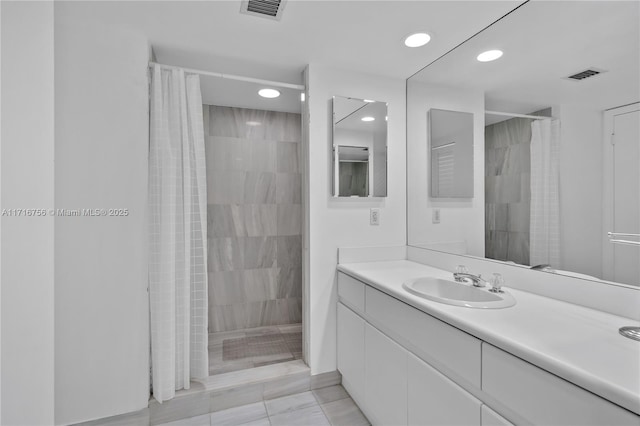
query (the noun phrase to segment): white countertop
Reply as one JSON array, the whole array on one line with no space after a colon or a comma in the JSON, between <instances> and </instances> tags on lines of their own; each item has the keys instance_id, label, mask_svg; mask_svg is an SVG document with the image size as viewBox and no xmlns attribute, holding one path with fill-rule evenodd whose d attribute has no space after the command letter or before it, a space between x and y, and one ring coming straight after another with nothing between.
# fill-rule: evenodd
<instances>
[{"instance_id":1,"label":"white countertop","mask_svg":"<svg viewBox=\"0 0 640 426\"><path fill-rule=\"evenodd\" d=\"M337 269L426 313L442 320L480 339L544 369L627 409L640 415L640 342L623 337L617 330L623 326L640 326L639 322L599 311L509 288L509 282L505 283L504 289L512 294L517 302L515 306L502 309L476 309L442 304L413 295L402 289L402 283L410 279L427 276L453 280L452 273L415 262L402 260L380 262L340 264Z\"/></svg>"}]
</instances>

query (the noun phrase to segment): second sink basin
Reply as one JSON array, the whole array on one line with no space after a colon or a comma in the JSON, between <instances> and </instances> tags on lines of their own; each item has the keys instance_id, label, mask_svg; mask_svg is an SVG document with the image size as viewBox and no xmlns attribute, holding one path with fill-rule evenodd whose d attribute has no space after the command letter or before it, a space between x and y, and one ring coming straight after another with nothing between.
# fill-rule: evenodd
<instances>
[{"instance_id":1,"label":"second sink basin","mask_svg":"<svg viewBox=\"0 0 640 426\"><path fill-rule=\"evenodd\" d=\"M487 288L479 288L464 284L437 278L429 277L422 277L403 282L403 288L411 294L441 303L472 308L490 309L511 307L516 304L515 299L508 292L498 293L489 292Z\"/></svg>"}]
</instances>

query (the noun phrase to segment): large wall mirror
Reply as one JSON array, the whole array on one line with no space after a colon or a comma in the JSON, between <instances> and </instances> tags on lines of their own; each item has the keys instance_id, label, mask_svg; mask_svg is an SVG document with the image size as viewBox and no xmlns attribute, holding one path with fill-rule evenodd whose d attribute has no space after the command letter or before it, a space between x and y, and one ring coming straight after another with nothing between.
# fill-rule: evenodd
<instances>
[{"instance_id":1,"label":"large wall mirror","mask_svg":"<svg viewBox=\"0 0 640 426\"><path fill-rule=\"evenodd\" d=\"M387 106L386 102L335 96L332 101L333 125L332 150L333 154L333 197L387 197Z\"/></svg>"},{"instance_id":2,"label":"large wall mirror","mask_svg":"<svg viewBox=\"0 0 640 426\"><path fill-rule=\"evenodd\" d=\"M525 4L407 80L407 129L408 245L478 257L599 282L640 286L640 3L636 1L557 2L532 1ZM429 148L425 141L430 128L427 112L434 109L473 112L473 198L460 201L429 198L429 173L434 167L427 161ZM480 55L489 51L501 51L502 55L491 61ZM431 220L435 209L439 209L439 221Z\"/></svg>"}]
</instances>

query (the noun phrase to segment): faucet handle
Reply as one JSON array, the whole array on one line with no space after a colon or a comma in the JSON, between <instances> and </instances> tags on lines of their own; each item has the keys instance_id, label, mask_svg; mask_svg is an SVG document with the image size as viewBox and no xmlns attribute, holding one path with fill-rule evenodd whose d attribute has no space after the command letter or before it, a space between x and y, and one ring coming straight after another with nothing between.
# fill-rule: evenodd
<instances>
[{"instance_id":1,"label":"faucet handle","mask_svg":"<svg viewBox=\"0 0 640 426\"><path fill-rule=\"evenodd\" d=\"M458 273L468 273L468 270L465 265L458 265L456 268L455 272Z\"/></svg>"},{"instance_id":2,"label":"faucet handle","mask_svg":"<svg viewBox=\"0 0 640 426\"><path fill-rule=\"evenodd\" d=\"M488 290L494 293L503 293L503 290L501 289L504 284L504 279L500 273L494 273L493 276L494 276L492 280L491 279L492 288Z\"/></svg>"}]
</instances>

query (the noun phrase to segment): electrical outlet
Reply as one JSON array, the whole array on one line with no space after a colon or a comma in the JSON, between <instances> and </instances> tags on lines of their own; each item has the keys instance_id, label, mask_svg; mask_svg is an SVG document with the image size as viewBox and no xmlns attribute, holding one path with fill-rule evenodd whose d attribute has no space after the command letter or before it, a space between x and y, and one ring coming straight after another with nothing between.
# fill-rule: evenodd
<instances>
[{"instance_id":1,"label":"electrical outlet","mask_svg":"<svg viewBox=\"0 0 640 426\"><path fill-rule=\"evenodd\" d=\"M374 225L376 226L380 224L380 209L378 208L371 208L370 211L370 225Z\"/></svg>"},{"instance_id":2,"label":"electrical outlet","mask_svg":"<svg viewBox=\"0 0 640 426\"><path fill-rule=\"evenodd\" d=\"M440 209L433 209L432 214L432 223L435 224L439 224L440 222Z\"/></svg>"}]
</instances>

